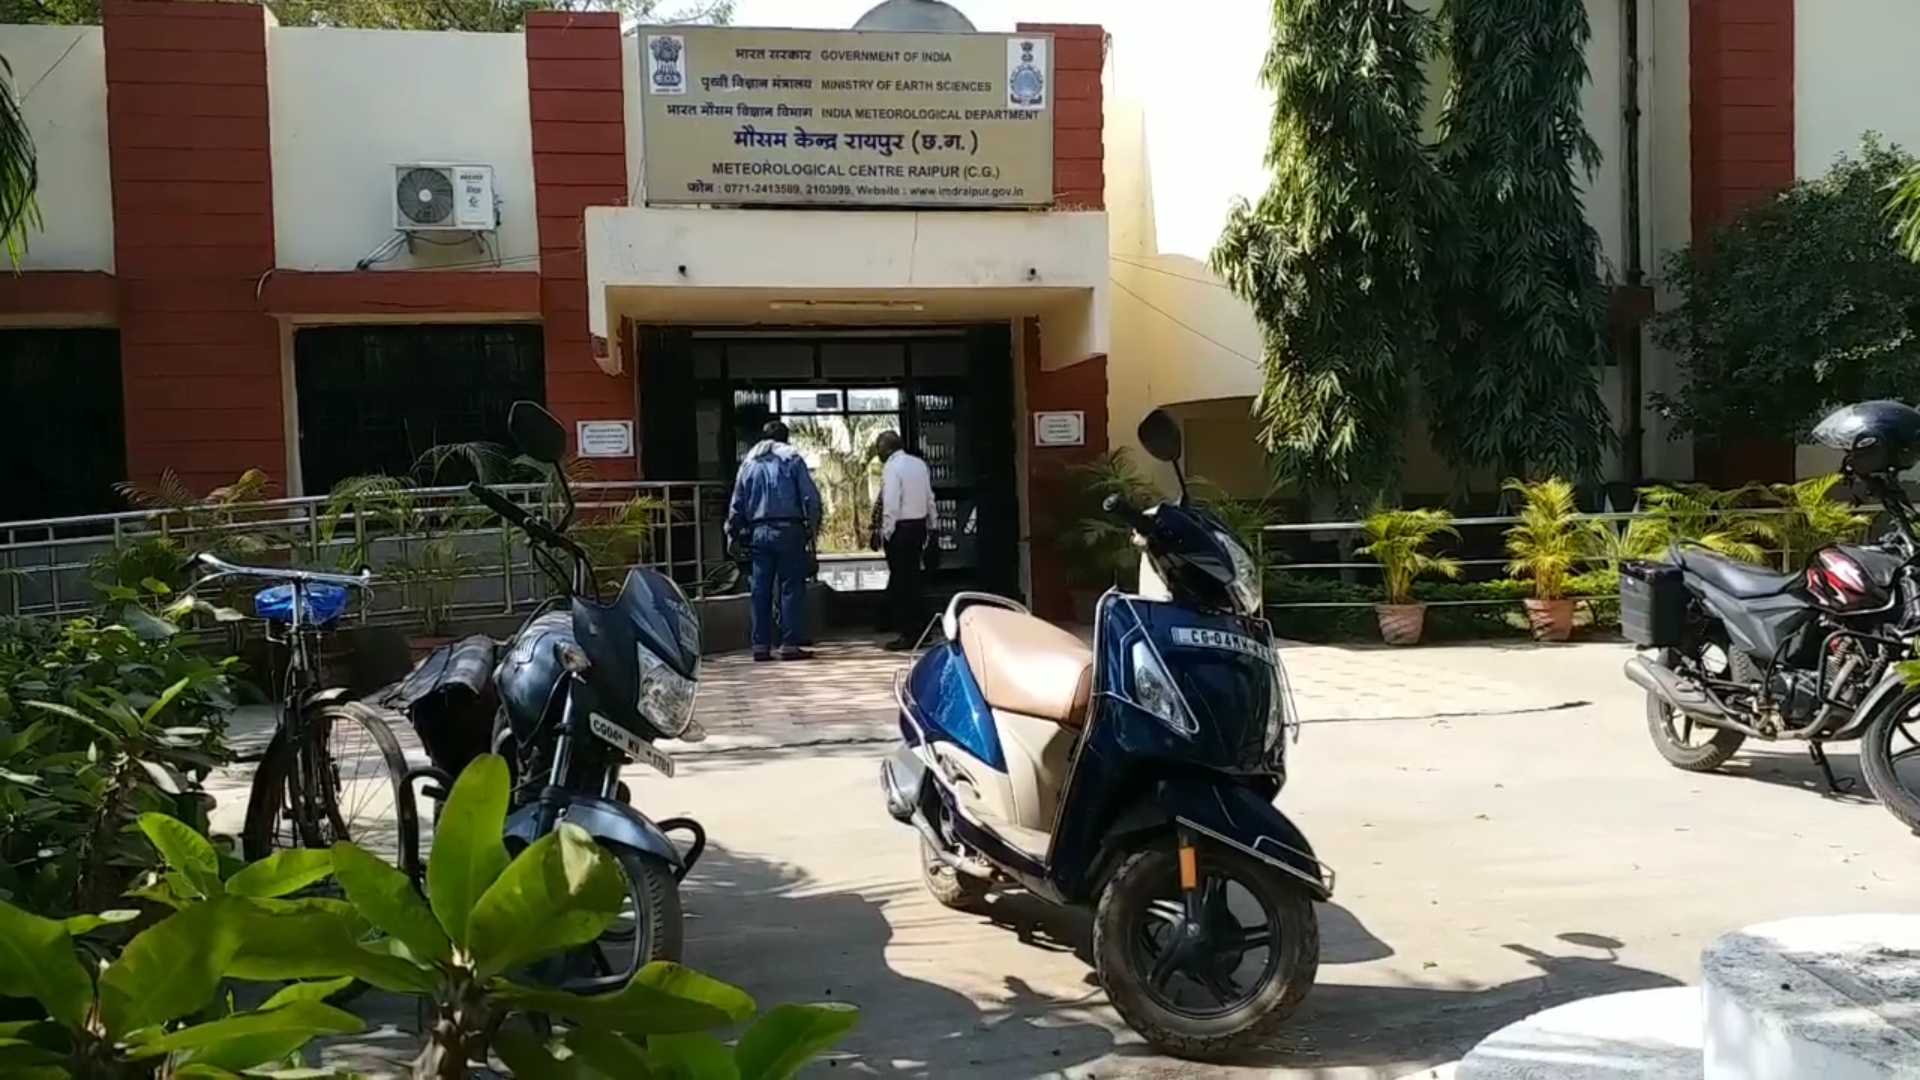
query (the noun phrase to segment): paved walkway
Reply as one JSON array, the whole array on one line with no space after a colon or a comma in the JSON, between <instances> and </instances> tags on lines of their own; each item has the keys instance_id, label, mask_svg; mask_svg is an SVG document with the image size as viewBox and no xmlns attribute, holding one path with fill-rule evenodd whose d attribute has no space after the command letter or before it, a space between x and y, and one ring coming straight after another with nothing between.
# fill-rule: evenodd
<instances>
[{"instance_id":1,"label":"paved walkway","mask_svg":"<svg viewBox=\"0 0 1920 1080\"><path fill-rule=\"evenodd\" d=\"M1288 646L1283 651L1306 724L1282 802L1340 874L1339 895L1321 910L1325 949L1320 984L1282 1040L1240 1068L1199 1068L1149 1055L1118 1021L1088 977L1086 919L1012 896L981 917L945 912L918 884L914 836L883 813L875 768L893 738L889 685L901 658L865 645L826 645L813 664L752 664L743 657L715 659L706 669L699 714L713 736L703 745L670 748L683 759L677 780L631 772L636 803L657 817L691 813L708 827L713 844L687 883L687 962L746 988L763 1002L832 999L859 1003L866 1017L839 1057L811 1074L912 1078L1143 1077L1392 1078L1458 1056L1483 1035L1543 1007L1588 994L1695 981L1700 947L1727 929L1788 915L1920 908L1920 866L1913 838L1869 800L1825 797L1802 751L1747 751L1723 775L1695 776L1667 768L1646 740L1642 698L1620 675L1621 646L1441 646L1404 650ZM364 1005L385 1031L329 1050L330 1061L376 1069L404 1043L413 1010L370 994ZM1842 774L1859 774L1852 753L1832 755Z\"/></svg>"}]
</instances>

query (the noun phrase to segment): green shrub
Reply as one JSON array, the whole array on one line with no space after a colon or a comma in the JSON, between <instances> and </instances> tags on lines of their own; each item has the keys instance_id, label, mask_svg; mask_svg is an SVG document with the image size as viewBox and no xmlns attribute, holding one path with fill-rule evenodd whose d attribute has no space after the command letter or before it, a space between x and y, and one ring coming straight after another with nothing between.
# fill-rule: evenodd
<instances>
[{"instance_id":1,"label":"green shrub","mask_svg":"<svg viewBox=\"0 0 1920 1080\"><path fill-rule=\"evenodd\" d=\"M130 828L142 813L157 812L205 828L206 801L199 784L224 758L224 716L234 708L234 659L212 660L186 647L173 623L133 606L131 621L22 619L0 621L0 898L39 914L58 918L96 908L118 894L150 860L146 845Z\"/></svg>"},{"instance_id":2,"label":"green shrub","mask_svg":"<svg viewBox=\"0 0 1920 1080\"><path fill-rule=\"evenodd\" d=\"M509 784L504 760L488 754L463 772L442 812L423 897L410 877L345 841L328 851L288 850L227 876L206 838L159 814L138 822L167 864L162 882L142 894L175 910L131 939L109 964L93 965L75 939L138 916L129 910L52 921L0 902L0 996L34 1003L36 1013L0 1026L0 1075L122 1080L144 1077L218 1078L298 1063L299 1051L313 1037L362 1031L360 1019L324 1003L355 980L428 1000L434 1015L410 1074L418 1080L467 1077L486 1042L515 1075L526 1078L671 1076L694 1080L786 1080L854 1026L858 1013L845 1005L788 1005L761 1014L744 992L671 963L649 964L626 987L600 995L578 995L514 981L513 973L597 939L615 920L627 893L619 868L586 833L568 822L510 858L502 838ZM235 1012L221 989L229 980L286 984L254 1012ZM557 1041L508 1020L528 1014L557 1017L569 1028ZM347 899L288 899L330 876L340 883ZM737 1044L729 1048L708 1032L751 1020Z\"/></svg>"}]
</instances>

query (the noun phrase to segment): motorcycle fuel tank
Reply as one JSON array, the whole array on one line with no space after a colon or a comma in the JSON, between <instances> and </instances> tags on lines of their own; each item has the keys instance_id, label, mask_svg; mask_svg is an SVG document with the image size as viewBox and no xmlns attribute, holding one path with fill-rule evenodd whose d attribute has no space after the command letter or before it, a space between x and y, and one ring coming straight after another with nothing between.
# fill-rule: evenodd
<instances>
[{"instance_id":1,"label":"motorcycle fuel tank","mask_svg":"<svg viewBox=\"0 0 1920 1080\"><path fill-rule=\"evenodd\" d=\"M511 642L494 675L495 685L516 739L524 746L531 739L552 702L555 688L565 673L557 649L559 645L574 644L573 618L568 611L556 610L540 614L523 625Z\"/></svg>"}]
</instances>

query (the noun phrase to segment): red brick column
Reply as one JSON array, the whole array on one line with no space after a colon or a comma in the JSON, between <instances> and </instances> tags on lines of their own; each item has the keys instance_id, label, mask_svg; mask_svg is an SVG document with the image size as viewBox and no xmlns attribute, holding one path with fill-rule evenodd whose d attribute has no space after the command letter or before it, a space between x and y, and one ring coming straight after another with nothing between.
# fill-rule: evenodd
<instances>
[{"instance_id":1,"label":"red brick column","mask_svg":"<svg viewBox=\"0 0 1920 1080\"><path fill-rule=\"evenodd\" d=\"M613 13L535 12L528 17L525 33L532 126L533 171L540 252L548 407L571 431L579 420L637 419L634 371L627 365L620 376L607 376L596 362L589 326L583 213L588 206L625 204L628 196L622 46L619 16ZM596 477L605 480L633 479L637 474L637 430L634 460L595 460Z\"/></svg>"},{"instance_id":2,"label":"red brick column","mask_svg":"<svg viewBox=\"0 0 1920 1080\"><path fill-rule=\"evenodd\" d=\"M284 485L286 466L279 329L258 303L257 286L275 263L275 248L265 15L260 6L165 0L106 0L103 13L113 203L129 476L147 483L169 468L197 492L230 482L248 468L261 468Z\"/></svg>"},{"instance_id":3,"label":"red brick column","mask_svg":"<svg viewBox=\"0 0 1920 1080\"><path fill-rule=\"evenodd\" d=\"M1689 12L1691 215L1695 244L1707 241L1714 227L1728 220L1740 207L1789 186L1796 179L1794 128L1795 0L1692 0ZM1793 445L1745 440L1724 446L1695 444L1696 477L1706 482L1729 485L1753 481L1786 481L1794 478Z\"/></svg>"},{"instance_id":4,"label":"red brick column","mask_svg":"<svg viewBox=\"0 0 1920 1080\"><path fill-rule=\"evenodd\" d=\"M1104 210L1103 76L1106 34L1098 25L1020 23L1016 32L1053 35L1053 93L1055 209L1062 210Z\"/></svg>"},{"instance_id":5,"label":"red brick column","mask_svg":"<svg viewBox=\"0 0 1920 1080\"><path fill-rule=\"evenodd\" d=\"M1072 618L1070 584L1056 538L1074 525L1051 510L1064 504L1061 493L1066 468L1104 454L1108 447L1107 358L1098 356L1055 370L1043 370L1038 321L1027 320L1022 329L1023 378L1026 413L1017 418L1018 436L1027 444L1026 496L1029 522L1030 604L1041 617L1062 621ZM1106 34L1099 25L1022 23L1017 32L1053 34L1054 208L1059 211L1104 211L1104 111L1102 79ZM1032 414L1044 411L1081 411L1086 417L1085 446L1072 448L1040 448L1032 445Z\"/></svg>"}]
</instances>

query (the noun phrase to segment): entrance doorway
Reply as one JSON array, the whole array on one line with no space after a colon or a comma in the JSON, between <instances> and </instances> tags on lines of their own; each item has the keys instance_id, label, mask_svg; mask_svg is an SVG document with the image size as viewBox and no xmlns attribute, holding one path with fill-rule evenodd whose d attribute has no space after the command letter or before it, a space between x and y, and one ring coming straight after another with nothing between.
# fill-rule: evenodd
<instances>
[{"instance_id":1,"label":"entrance doorway","mask_svg":"<svg viewBox=\"0 0 1920 1080\"><path fill-rule=\"evenodd\" d=\"M1004 324L935 330L741 332L737 330L653 329L641 337L642 466L648 479L731 481L767 418L783 419L814 471L827 513L821 536L822 579L839 594L871 593L884 585L884 559L866 543L871 511L879 489L879 471L869 454L875 436L894 429L927 461L935 490L941 560L928 588L936 597L965 588L1014 593L1018 584L1018 503L1011 332ZM725 506L719 497L705 513L703 551L720 553Z\"/></svg>"}]
</instances>

